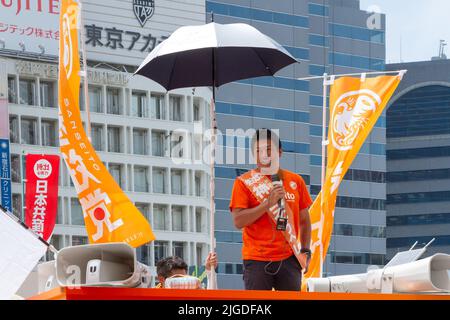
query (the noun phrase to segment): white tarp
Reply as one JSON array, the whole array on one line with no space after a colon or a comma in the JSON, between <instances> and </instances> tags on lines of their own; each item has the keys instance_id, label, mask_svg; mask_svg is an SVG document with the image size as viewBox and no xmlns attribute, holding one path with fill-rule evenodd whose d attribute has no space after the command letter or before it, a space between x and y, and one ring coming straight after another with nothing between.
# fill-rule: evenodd
<instances>
[{"instance_id":1,"label":"white tarp","mask_svg":"<svg viewBox=\"0 0 450 320\"><path fill-rule=\"evenodd\" d=\"M0 211L0 300L6 300L12 298L35 266L47 250L47 246L31 233L1 210Z\"/></svg>"}]
</instances>

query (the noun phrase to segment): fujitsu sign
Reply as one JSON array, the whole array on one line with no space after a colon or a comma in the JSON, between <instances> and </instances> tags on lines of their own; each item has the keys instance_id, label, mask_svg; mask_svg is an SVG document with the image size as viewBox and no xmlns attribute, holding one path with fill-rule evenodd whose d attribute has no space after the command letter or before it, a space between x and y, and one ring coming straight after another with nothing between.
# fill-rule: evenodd
<instances>
[{"instance_id":1,"label":"fujitsu sign","mask_svg":"<svg viewBox=\"0 0 450 320\"><path fill-rule=\"evenodd\" d=\"M14 11L16 15L20 15L22 12L29 11L36 13L53 14L58 15L60 6L59 5L59 0L0 0L0 10L4 10L4 8L9 9Z\"/></svg>"}]
</instances>

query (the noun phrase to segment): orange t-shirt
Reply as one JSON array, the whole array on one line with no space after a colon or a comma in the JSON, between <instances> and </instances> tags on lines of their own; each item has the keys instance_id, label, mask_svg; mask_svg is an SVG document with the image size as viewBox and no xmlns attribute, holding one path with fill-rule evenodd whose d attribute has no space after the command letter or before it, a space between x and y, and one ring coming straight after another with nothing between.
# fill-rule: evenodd
<instances>
[{"instance_id":1,"label":"orange t-shirt","mask_svg":"<svg viewBox=\"0 0 450 320\"><path fill-rule=\"evenodd\" d=\"M242 252L243 260L274 261L278 261L283 260L291 256L293 252L289 244L286 240L282 232L276 230L276 226L271 217L266 213L253 223L243 228L243 243ZM293 225L297 227L296 233L299 227L299 212L312 204L312 200L303 179L298 175L290 171L282 170L282 176L283 186L286 193L285 202L291 209L294 217L294 221ZM244 209L256 207L260 204L251 192L238 177L234 183L230 204L230 211L237 208L242 208Z\"/></svg>"}]
</instances>

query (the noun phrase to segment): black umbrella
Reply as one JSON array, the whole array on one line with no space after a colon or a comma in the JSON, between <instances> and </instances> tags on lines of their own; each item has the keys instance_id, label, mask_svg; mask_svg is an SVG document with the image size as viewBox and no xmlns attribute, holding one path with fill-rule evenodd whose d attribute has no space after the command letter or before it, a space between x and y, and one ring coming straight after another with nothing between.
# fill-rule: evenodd
<instances>
[{"instance_id":1,"label":"black umbrella","mask_svg":"<svg viewBox=\"0 0 450 320\"><path fill-rule=\"evenodd\" d=\"M179 28L167 39L158 45L147 57L135 73L151 79L163 86L167 90L188 87L211 86L213 93L213 102L210 107L212 128L211 147L213 151L211 155L211 172L210 177L211 199L211 231L211 250L214 251L214 214L215 210L214 199L214 166L216 138L215 88L224 84L243 79L264 76L272 76L281 69L298 61L290 53L279 44L250 25L240 23L234 24L218 24L213 22L199 26L188 26Z\"/></svg>"}]
</instances>

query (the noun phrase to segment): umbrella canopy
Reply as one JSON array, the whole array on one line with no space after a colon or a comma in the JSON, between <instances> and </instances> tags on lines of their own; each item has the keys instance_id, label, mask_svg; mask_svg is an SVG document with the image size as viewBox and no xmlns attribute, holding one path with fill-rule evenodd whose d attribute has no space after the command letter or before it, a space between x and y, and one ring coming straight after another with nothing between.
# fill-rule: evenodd
<instances>
[{"instance_id":1,"label":"umbrella canopy","mask_svg":"<svg viewBox=\"0 0 450 320\"><path fill-rule=\"evenodd\" d=\"M238 80L262 76L272 76L279 70L297 61L291 54L274 40L260 32L252 26L240 23L223 25L212 22L201 26L188 26L179 28L167 39L158 45L147 57L135 73L149 78L159 83L167 90L188 87L212 86L213 101L210 105L212 137L211 142L210 181L211 194L210 199L210 236L211 250L214 251L215 243L214 235L215 225L214 219L215 207L214 196L215 192L214 175L216 136L215 88L227 83ZM218 288L215 280L211 288Z\"/></svg>"},{"instance_id":2,"label":"umbrella canopy","mask_svg":"<svg viewBox=\"0 0 450 320\"><path fill-rule=\"evenodd\" d=\"M290 53L274 40L260 32L252 26L243 23L229 24L220 24L212 22L201 26L188 26L179 28L167 39L158 45L146 58L135 73L149 78L159 83L167 90L186 87L209 86L217 87L233 81L262 76L271 76L281 69L297 61Z\"/></svg>"}]
</instances>

